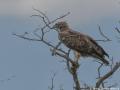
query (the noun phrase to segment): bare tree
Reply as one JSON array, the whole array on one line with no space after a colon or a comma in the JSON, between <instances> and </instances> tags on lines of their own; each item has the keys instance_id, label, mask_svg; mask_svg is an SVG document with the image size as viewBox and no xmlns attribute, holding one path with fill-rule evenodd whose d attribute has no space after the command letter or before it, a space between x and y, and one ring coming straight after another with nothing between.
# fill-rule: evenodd
<instances>
[{"instance_id":1,"label":"bare tree","mask_svg":"<svg viewBox=\"0 0 120 90\"><path fill-rule=\"evenodd\" d=\"M101 76L101 70L103 67L103 63L102 65L99 61L98 63L100 63L100 66L98 66L98 77L96 81L96 85L91 87L90 86L86 84L82 86L78 77L78 73L77 72L79 68L79 63L75 60L70 57L70 55L71 49L68 49L67 51L63 49L59 48L58 48L61 44L61 42L59 42L56 46L52 44L52 42L46 40L47 36L51 30L52 31L54 28L53 29L52 24L65 17L69 15L71 13L69 12L53 20L50 20L46 14L36 9L34 9L38 14L33 15L30 17L36 17L40 18L43 22L44 26L40 28L40 27L34 30L33 33L35 37L28 37L28 32L23 33L25 34L21 34L23 35L14 33L12 34L20 38L27 40L33 41L37 41L43 43L48 47L49 47L52 55L54 56L58 56L64 59L65 64L66 62L67 69L72 76L75 86L73 86L73 89L76 90L93 90L95 88L103 88L107 87L105 85L105 81L110 77L117 71L120 66L120 62L116 62L115 64L111 63L112 64L108 66L111 68L108 72L107 71L105 75ZM113 41L107 37L102 31L100 26L98 26L101 36L105 39L97 40L95 41L100 41L104 42ZM54 90L54 81L55 73L54 76L52 78L52 85L50 89L50 90ZM116 28L117 32L120 33L119 29ZM42 34L39 34L40 33Z\"/></svg>"}]
</instances>

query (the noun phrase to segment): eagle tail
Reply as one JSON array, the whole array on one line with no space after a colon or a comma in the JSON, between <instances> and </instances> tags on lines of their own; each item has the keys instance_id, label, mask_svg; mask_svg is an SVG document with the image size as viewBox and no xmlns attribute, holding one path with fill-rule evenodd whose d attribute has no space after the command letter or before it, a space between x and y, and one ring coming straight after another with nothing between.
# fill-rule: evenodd
<instances>
[{"instance_id":1,"label":"eagle tail","mask_svg":"<svg viewBox=\"0 0 120 90\"><path fill-rule=\"evenodd\" d=\"M104 54L105 55L109 58L109 56L105 51Z\"/></svg>"},{"instance_id":2,"label":"eagle tail","mask_svg":"<svg viewBox=\"0 0 120 90\"><path fill-rule=\"evenodd\" d=\"M109 61L104 57L106 56L100 56L96 55L98 56L94 56L103 62L104 64L109 65Z\"/></svg>"}]
</instances>

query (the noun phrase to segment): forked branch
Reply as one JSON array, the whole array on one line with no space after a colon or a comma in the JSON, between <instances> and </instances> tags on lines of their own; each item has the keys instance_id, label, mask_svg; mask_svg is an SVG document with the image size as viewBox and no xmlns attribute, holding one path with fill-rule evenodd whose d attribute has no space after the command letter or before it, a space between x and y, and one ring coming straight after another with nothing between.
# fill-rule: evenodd
<instances>
[{"instance_id":1,"label":"forked branch","mask_svg":"<svg viewBox=\"0 0 120 90\"><path fill-rule=\"evenodd\" d=\"M107 73L99 79L98 80L96 83L96 84L95 88L99 88L102 83L111 76L118 70L120 66L120 62L117 62L119 63L115 63L117 64Z\"/></svg>"},{"instance_id":2,"label":"forked branch","mask_svg":"<svg viewBox=\"0 0 120 90\"><path fill-rule=\"evenodd\" d=\"M105 39L95 40L98 41L106 42L113 41L107 37L102 31L100 26L98 24L98 29L100 33L100 35Z\"/></svg>"}]
</instances>

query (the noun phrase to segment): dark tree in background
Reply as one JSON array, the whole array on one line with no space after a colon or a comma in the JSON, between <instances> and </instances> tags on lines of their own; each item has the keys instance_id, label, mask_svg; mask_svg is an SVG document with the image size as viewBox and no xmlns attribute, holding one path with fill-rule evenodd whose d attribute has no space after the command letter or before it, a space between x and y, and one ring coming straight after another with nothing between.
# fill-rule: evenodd
<instances>
[{"instance_id":1,"label":"dark tree in background","mask_svg":"<svg viewBox=\"0 0 120 90\"><path fill-rule=\"evenodd\" d=\"M23 34L22 35L14 33L12 34L20 38L27 40L40 42L45 44L47 48L48 47L49 47L51 52L52 56L59 56L59 57L64 59L65 64L66 62L67 69L72 76L72 78L74 82L73 90L94 90L96 88L101 88L99 89L106 88L111 88L116 86L116 84L112 83L114 84L110 86L106 86L106 81L110 77L118 70L120 66L120 62L114 62L113 57L110 61L110 65L108 66L104 66L103 63L101 63L97 61L95 61L99 63L99 65L97 69L98 77L96 80L96 82L95 86L92 86L92 87L87 84L87 82L83 85L81 85L81 83L78 77L78 73L77 73L80 67L80 63L78 62L75 61L77 60L72 59L70 52L71 54L72 50L71 49L65 50L57 46L61 45L59 44L61 43L56 44L56 47L50 40L49 42L49 38L47 38L47 34L48 36L49 34L49 32L53 31L54 27L53 29L52 25L57 22L61 19L69 15L71 13L69 12L53 20L50 20L46 14L36 9L34 9L37 13L37 14L30 16L32 17L36 17L40 18L43 22L44 26L43 27L39 27L34 30L33 33L34 37L29 37L28 34L30 33L26 32ZM100 34L104 39L102 40L95 40L98 42L111 42L112 40L107 37L102 31L100 26L98 26L98 27ZM52 83L51 87L49 87L50 90L54 90L54 79L56 75L55 73L52 78ZM110 68L108 72L105 73L107 74L101 75L101 73L102 69L104 68L108 68L108 67ZM119 28L116 27L115 29L118 33L119 35L120 33L120 32ZM120 40L120 37L117 37L118 40ZM61 88L60 88L60 90L65 90ZM46 37L47 39L46 41Z\"/></svg>"}]
</instances>

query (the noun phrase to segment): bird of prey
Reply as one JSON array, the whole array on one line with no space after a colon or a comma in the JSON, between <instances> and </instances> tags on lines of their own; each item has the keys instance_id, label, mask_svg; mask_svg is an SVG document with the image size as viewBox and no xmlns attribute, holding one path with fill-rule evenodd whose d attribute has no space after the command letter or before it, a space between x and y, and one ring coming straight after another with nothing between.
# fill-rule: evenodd
<instances>
[{"instance_id":1,"label":"bird of prey","mask_svg":"<svg viewBox=\"0 0 120 90\"><path fill-rule=\"evenodd\" d=\"M104 50L94 39L89 36L79 32L75 31L72 30L67 23L68 22L62 21L61 22L57 22L53 27L56 31L58 31L59 40L65 45L69 48L73 50L74 52L75 50L75 56L77 57L77 61L80 57L80 56L85 57L92 57L102 61L104 64L108 65L109 63L105 58L105 56L109 57L109 56Z\"/></svg>"}]
</instances>

